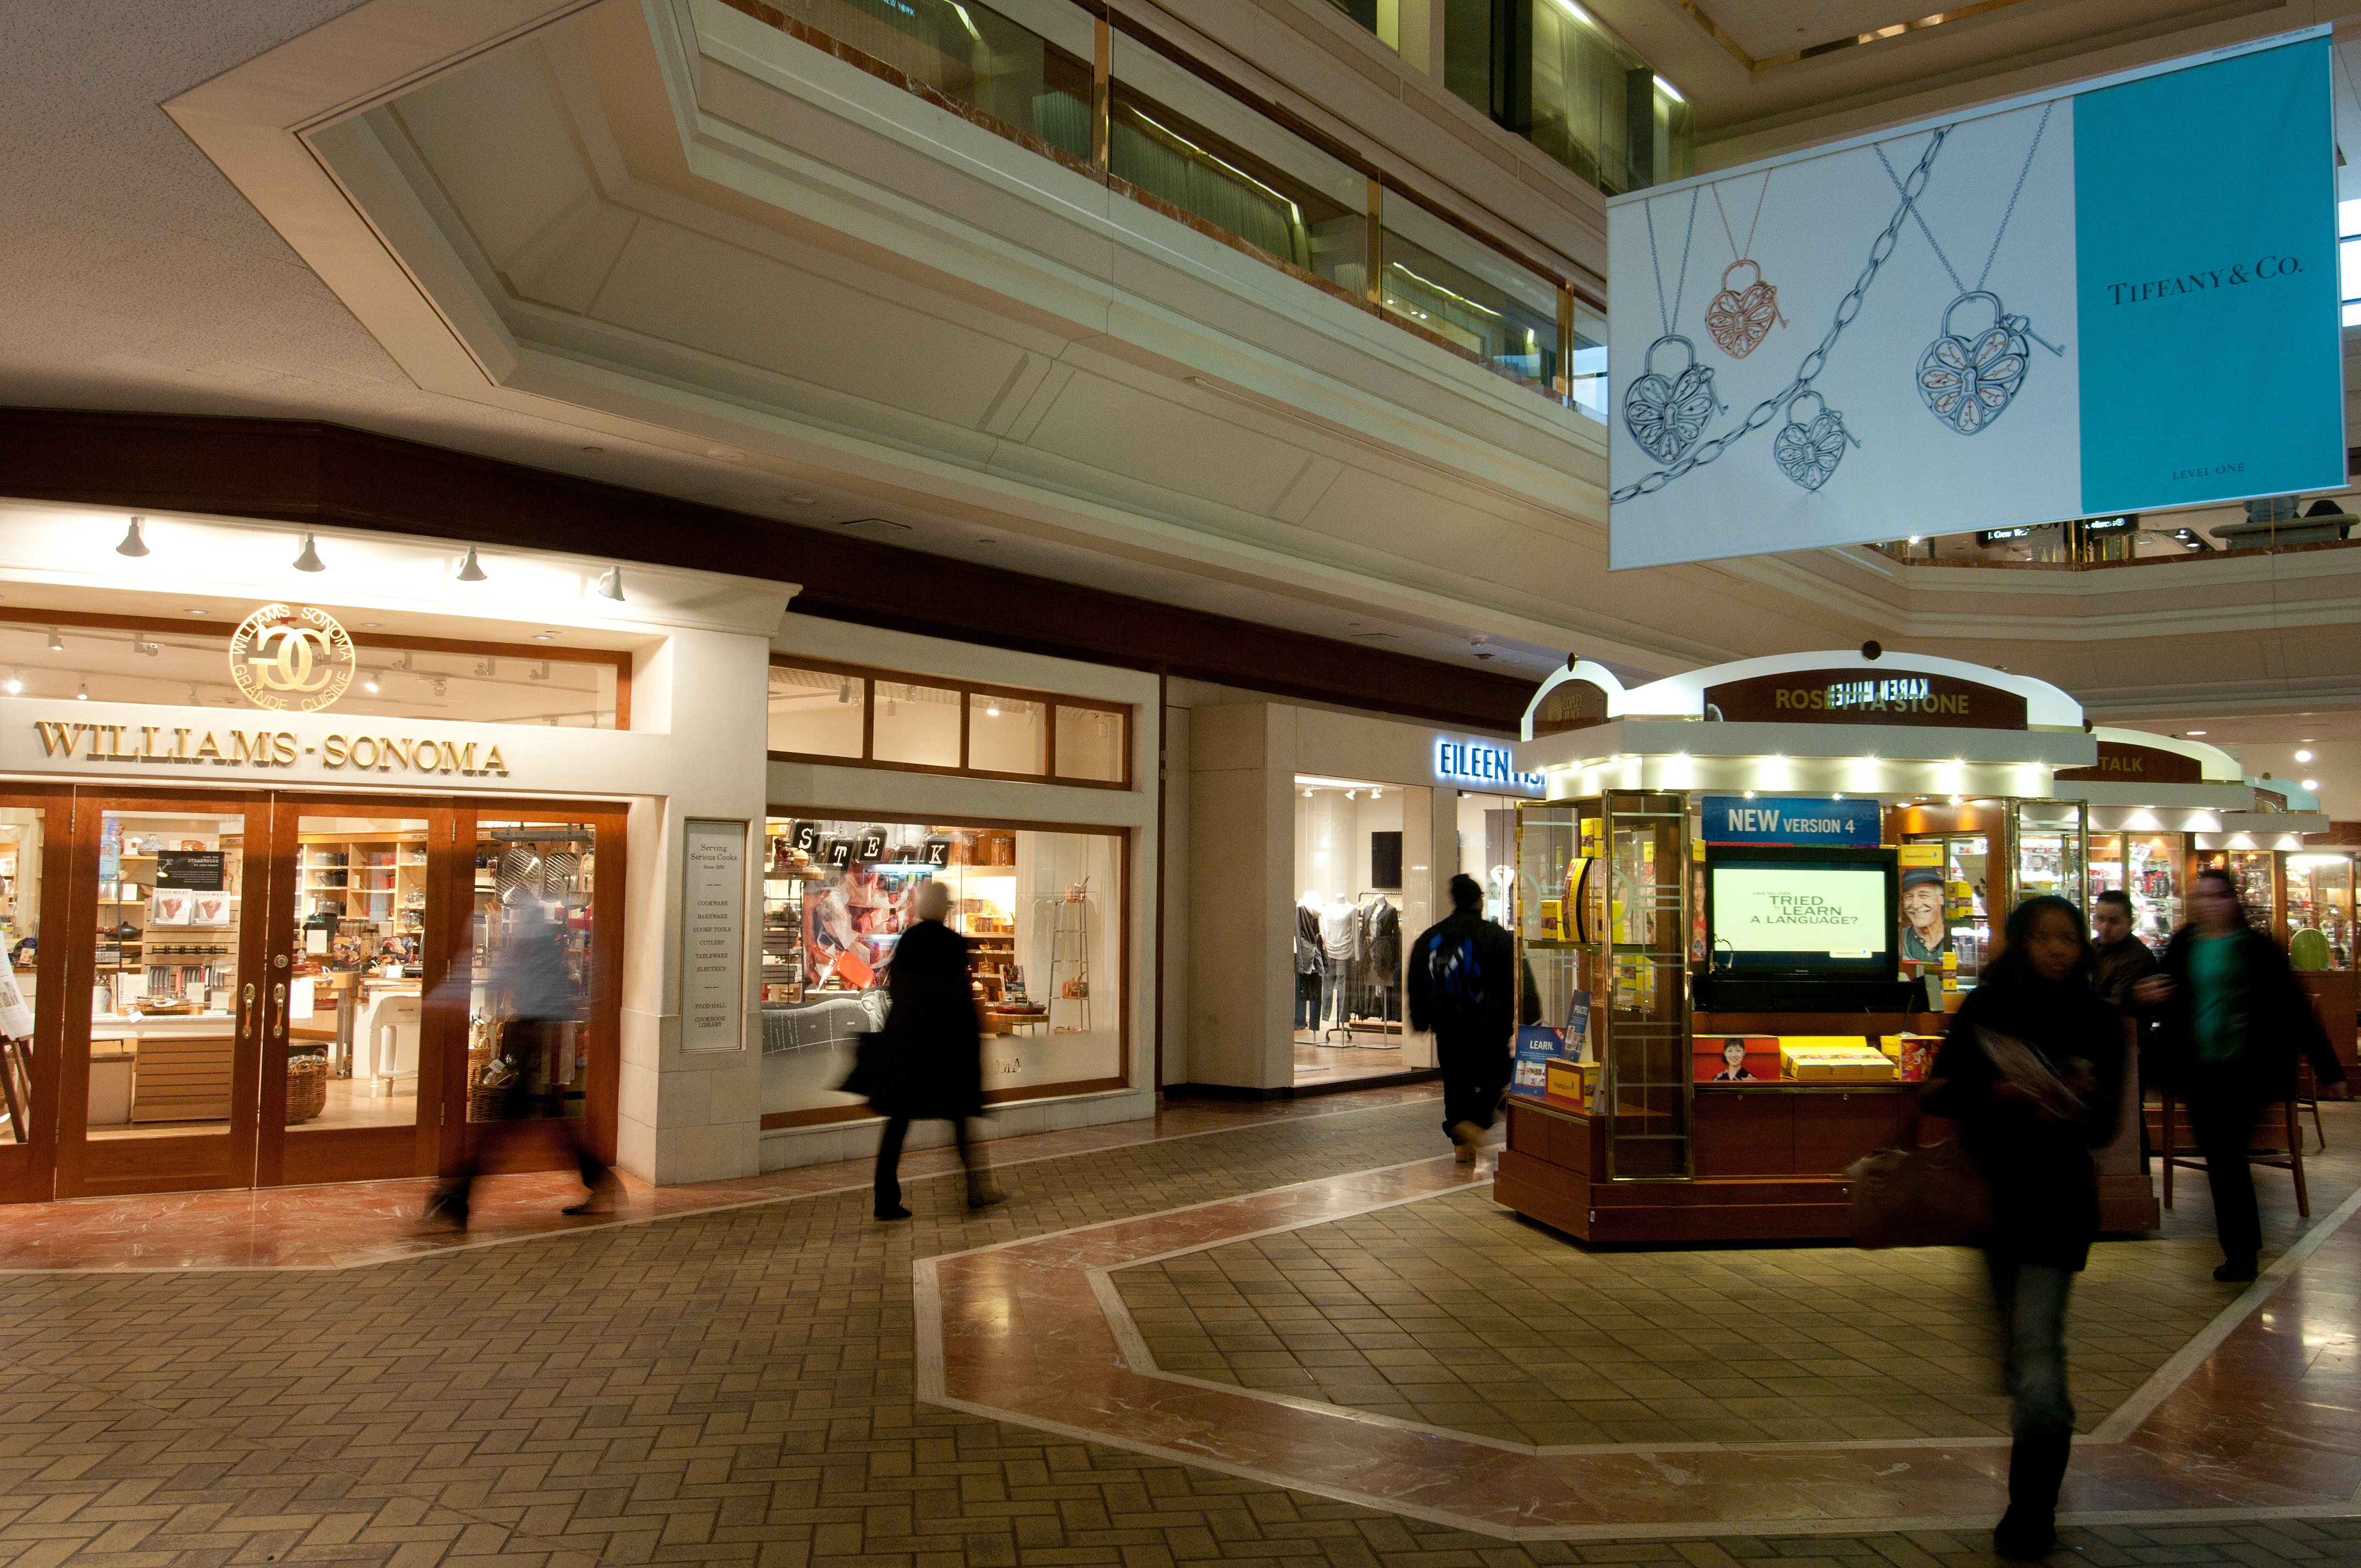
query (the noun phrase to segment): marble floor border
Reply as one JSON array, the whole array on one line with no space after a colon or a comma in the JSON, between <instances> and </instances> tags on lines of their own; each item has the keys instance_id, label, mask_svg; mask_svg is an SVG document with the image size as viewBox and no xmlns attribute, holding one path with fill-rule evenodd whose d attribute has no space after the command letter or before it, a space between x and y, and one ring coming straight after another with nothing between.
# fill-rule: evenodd
<instances>
[{"instance_id":1,"label":"marble floor border","mask_svg":"<svg viewBox=\"0 0 2361 1568\"><path fill-rule=\"evenodd\" d=\"M1267 1390L1255 1390L1157 1370L1110 1277L1117 1270L1466 1190L1484 1174L1435 1157L919 1260L914 1266L918 1398L928 1403L1509 1540L1585 1541L1988 1528L2004 1491L2004 1439L1991 1437L1747 1443L1631 1443L1540 1448ZM2361 1209L2358 1192L2316 1223L2091 1434L2078 1438L2078 1465L2103 1470L2095 1504L2060 1515L2071 1524L2193 1524L2349 1516L2361 1507L2361 1487L2349 1477L2327 1494L2261 1478L2235 1503L2217 1494L2236 1484L2208 1474L2185 1489L2167 1451L2184 1434L2154 1430L2156 1416ZM1495 1464L1618 1470L1608 1489L1653 1469L1674 1503L1705 1480L1678 1463L1784 1466L1801 1492L1861 1493L1864 1483L1885 1483L1892 1505L1883 1509L1798 1508L1762 1514L1727 1508L1728 1476L1719 1478L1723 1497L1670 1508L1675 1518L1543 1519L1504 1498L1487 1508L1426 1500L1430 1493L1482 1475L1487 1453ZM967 1311L969 1266L994 1254L1018 1264L994 1278L1018 1308L1054 1296L1050 1274L1078 1277L1082 1288L1055 1298L1060 1327L1096 1315L1059 1365L1097 1365L1105 1385L1034 1409L1004 1372L997 1398L963 1386L975 1366L952 1365L945 1313ZM1349 1453L1356 1442L1395 1444L1399 1457L1433 1472L1386 1487L1345 1484L1363 1465ZM1268 1200L1292 1194L1335 1199L1271 1223L1206 1227L1219 1209L1268 1218ZM1132 1390L1128 1379L1188 1394L1196 1427L1172 1423L1163 1397ZM1975 1491L1974 1510L1909 1507L1904 1492L1938 1492L1927 1503L1962 1503ZM1177 1222L1200 1232L1174 1246L1147 1242ZM1272 1439L1250 1409L1282 1419L1284 1442ZM1333 1452L1326 1464L1297 1457L1323 1439ZM1916 1466L1934 1474L1927 1485L1893 1480ZM1184 1441L1158 1441L1147 1429L1160 1425ZM1136 1248L1115 1239L1127 1230L1143 1238ZM1814 1474L1834 1463L1854 1474ZM2150 1506L2119 1506L2144 1492Z\"/></svg>"}]
</instances>

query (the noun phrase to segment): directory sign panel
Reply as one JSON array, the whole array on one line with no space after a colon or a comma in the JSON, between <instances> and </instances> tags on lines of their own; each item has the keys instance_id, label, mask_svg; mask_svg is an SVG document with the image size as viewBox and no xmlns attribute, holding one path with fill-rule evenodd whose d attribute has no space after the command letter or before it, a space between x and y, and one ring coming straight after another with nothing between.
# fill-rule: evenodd
<instances>
[{"instance_id":1,"label":"directory sign panel","mask_svg":"<svg viewBox=\"0 0 2361 1568\"><path fill-rule=\"evenodd\" d=\"M1610 562L1616 568L2033 524L2343 486L2345 456L2329 37L2317 29L1640 192L1610 202Z\"/></svg>"}]
</instances>

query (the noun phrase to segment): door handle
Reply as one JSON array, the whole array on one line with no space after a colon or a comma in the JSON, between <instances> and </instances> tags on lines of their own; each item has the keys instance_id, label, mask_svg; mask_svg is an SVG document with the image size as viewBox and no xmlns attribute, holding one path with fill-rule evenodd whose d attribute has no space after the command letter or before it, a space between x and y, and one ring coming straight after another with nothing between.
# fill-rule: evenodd
<instances>
[{"instance_id":1,"label":"door handle","mask_svg":"<svg viewBox=\"0 0 2361 1568\"><path fill-rule=\"evenodd\" d=\"M240 1034L247 1033L253 1025L252 1013L256 998L257 989L255 984L250 981L244 985L240 1013Z\"/></svg>"},{"instance_id":2,"label":"door handle","mask_svg":"<svg viewBox=\"0 0 2361 1568\"><path fill-rule=\"evenodd\" d=\"M273 1000L278 1014L276 1037L284 1040L287 1023L287 1011L286 1007L287 989L285 982L281 981L273 985Z\"/></svg>"}]
</instances>

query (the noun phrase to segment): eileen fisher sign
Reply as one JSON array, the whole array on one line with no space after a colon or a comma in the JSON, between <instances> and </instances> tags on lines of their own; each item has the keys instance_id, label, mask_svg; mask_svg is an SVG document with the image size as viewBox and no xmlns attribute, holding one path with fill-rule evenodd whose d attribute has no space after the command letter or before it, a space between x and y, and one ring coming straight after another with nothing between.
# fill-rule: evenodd
<instances>
[{"instance_id":1,"label":"eileen fisher sign","mask_svg":"<svg viewBox=\"0 0 2361 1568\"><path fill-rule=\"evenodd\" d=\"M379 735L332 733L309 745L295 731L36 720L35 726L45 758L101 763L138 763L166 766L289 769L309 758L322 769L504 777L511 772L498 744Z\"/></svg>"},{"instance_id":2,"label":"eileen fisher sign","mask_svg":"<svg viewBox=\"0 0 2361 1568\"><path fill-rule=\"evenodd\" d=\"M682 981L682 1049L689 1051L742 1050L743 948L747 823L740 821L690 819L685 823Z\"/></svg>"}]
</instances>

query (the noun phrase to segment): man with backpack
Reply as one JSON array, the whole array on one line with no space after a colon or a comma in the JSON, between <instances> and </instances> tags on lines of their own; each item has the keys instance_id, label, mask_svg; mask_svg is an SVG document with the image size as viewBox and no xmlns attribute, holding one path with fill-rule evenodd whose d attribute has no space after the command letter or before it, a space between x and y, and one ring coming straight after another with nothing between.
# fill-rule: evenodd
<instances>
[{"instance_id":1,"label":"man with backpack","mask_svg":"<svg viewBox=\"0 0 2361 1568\"><path fill-rule=\"evenodd\" d=\"M1513 943L1508 932L1481 915L1482 889L1474 879L1460 873L1448 883L1454 913L1421 934L1411 949L1407 968L1411 1026L1433 1033L1444 1089L1444 1124L1461 1163L1472 1163L1484 1135L1492 1125L1510 1080L1519 981Z\"/></svg>"}]
</instances>

